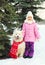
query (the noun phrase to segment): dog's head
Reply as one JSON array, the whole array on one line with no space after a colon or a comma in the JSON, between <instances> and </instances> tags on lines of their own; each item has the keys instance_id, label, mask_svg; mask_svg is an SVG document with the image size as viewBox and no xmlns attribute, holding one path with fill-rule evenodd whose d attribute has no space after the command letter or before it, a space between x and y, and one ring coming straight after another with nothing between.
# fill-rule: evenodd
<instances>
[{"instance_id":1,"label":"dog's head","mask_svg":"<svg viewBox=\"0 0 45 65\"><path fill-rule=\"evenodd\" d=\"M23 38L22 31L20 30L16 30L18 29L14 30L12 37L12 41L13 40L17 42L19 42L23 40Z\"/></svg>"}]
</instances>

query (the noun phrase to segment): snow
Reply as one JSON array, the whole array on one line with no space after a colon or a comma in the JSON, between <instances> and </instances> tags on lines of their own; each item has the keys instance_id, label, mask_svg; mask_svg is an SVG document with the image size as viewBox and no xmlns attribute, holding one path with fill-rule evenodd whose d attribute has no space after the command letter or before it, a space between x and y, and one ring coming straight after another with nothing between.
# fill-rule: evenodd
<instances>
[{"instance_id":1,"label":"snow","mask_svg":"<svg viewBox=\"0 0 45 65\"><path fill-rule=\"evenodd\" d=\"M36 5L36 7L40 7L44 8L44 9L37 9L37 11L36 15L40 17L41 19L45 20L45 6L45 1L43 2L39 5Z\"/></svg>"},{"instance_id":2,"label":"snow","mask_svg":"<svg viewBox=\"0 0 45 65\"><path fill-rule=\"evenodd\" d=\"M40 17L41 19L45 20L45 9L38 9L36 15Z\"/></svg>"},{"instance_id":3,"label":"snow","mask_svg":"<svg viewBox=\"0 0 45 65\"><path fill-rule=\"evenodd\" d=\"M9 58L11 59L6 59L0 60L0 65L45 65L45 25L39 25L39 31L41 36L40 40L35 42L35 50L34 57L30 59L28 58L25 59L21 57L22 58L15 59Z\"/></svg>"}]
</instances>

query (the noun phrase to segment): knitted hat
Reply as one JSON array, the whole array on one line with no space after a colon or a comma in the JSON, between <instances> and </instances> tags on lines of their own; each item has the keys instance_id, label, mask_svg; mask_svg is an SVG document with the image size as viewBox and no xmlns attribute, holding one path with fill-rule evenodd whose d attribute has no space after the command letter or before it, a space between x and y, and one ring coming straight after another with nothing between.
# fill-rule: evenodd
<instances>
[{"instance_id":1,"label":"knitted hat","mask_svg":"<svg viewBox=\"0 0 45 65\"><path fill-rule=\"evenodd\" d=\"M31 11L28 11L27 15L26 16L27 19L30 15L33 19L33 15Z\"/></svg>"}]
</instances>

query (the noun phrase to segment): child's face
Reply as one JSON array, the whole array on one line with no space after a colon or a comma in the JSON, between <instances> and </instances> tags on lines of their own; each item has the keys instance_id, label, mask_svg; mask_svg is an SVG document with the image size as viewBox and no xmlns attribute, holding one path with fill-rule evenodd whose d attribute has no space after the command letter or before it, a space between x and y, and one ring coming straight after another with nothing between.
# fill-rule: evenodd
<instances>
[{"instance_id":1,"label":"child's face","mask_svg":"<svg viewBox=\"0 0 45 65\"><path fill-rule=\"evenodd\" d=\"M27 19L29 20L32 20L32 17L30 16L29 15Z\"/></svg>"}]
</instances>

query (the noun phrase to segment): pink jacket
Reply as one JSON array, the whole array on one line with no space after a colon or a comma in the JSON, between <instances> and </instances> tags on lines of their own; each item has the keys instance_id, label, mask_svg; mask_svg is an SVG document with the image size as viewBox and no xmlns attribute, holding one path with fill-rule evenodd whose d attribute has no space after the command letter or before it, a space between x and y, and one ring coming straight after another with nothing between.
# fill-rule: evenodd
<instances>
[{"instance_id":1,"label":"pink jacket","mask_svg":"<svg viewBox=\"0 0 45 65\"><path fill-rule=\"evenodd\" d=\"M28 42L35 42L35 40L40 38L40 37L37 25L35 22L31 23L31 24L24 22L23 24L22 31L23 29L23 33L24 41L26 42L30 41Z\"/></svg>"}]
</instances>

